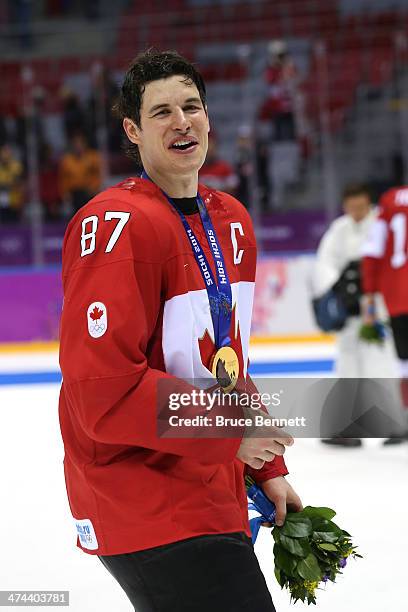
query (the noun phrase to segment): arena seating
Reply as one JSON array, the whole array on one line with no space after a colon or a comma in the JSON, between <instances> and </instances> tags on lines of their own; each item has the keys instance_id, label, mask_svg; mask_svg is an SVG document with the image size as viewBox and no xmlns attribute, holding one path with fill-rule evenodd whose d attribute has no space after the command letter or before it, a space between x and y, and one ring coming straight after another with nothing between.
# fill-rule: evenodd
<instances>
[{"instance_id":1,"label":"arena seating","mask_svg":"<svg viewBox=\"0 0 408 612\"><path fill-rule=\"evenodd\" d=\"M328 51L329 107L332 112L345 111L352 105L358 83L364 82L379 88L392 76L394 60L392 38L399 23L398 13L389 11L363 13L354 11L351 15L337 0L327 0L317 13L311 0L276 0L272 2L209 2L201 3L178 0L163 1L140 0L129 4L128 10L119 18L115 53L100 59L110 68L116 70L123 69L138 49L151 45L160 48L177 48L191 58L197 57L197 50L202 44L237 43L252 43L279 38L291 40L301 37L325 42ZM58 107L58 96L54 95L63 83L65 75L88 70L93 58L67 56L56 60L42 59L31 62L37 84L41 85L54 101L52 111ZM14 113L21 104L22 91L21 72L17 62L0 63L1 70L11 85L0 97L0 113ZM236 81L247 77L246 70L238 59L222 66L218 61L202 66L207 81ZM316 60L312 58L308 74L304 75L303 90L308 97L308 107L313 118L316 111L313 93L318 91Z\"/></svg>"},{"instance_id":2,"label":"arena seating","mask_svg":"<svg viewBox=\"0 0 408 612\"><path fill-rule=\"evenodd\" d=\"M309 129L319 136L323 109L332 133L340 132L352 114L360 92L378 95L388 87L396 73L396 42L401 30L408 25L407 14L389 10L380 0L376 0L368 11L350 9L347 0L327 0L323 3L312 0L237 1L217 2L210 0L136 0L126 3L126 8L113 23L117 30L113 47L107 47L105 53L96 56L67 54L57 58L38 57L26 63L34 73L34 84L44 91L43 113L55 114L61 112L61 88L66 84L75 86L90 78L92 65L99 61L118 78L138 50L151 46L176 49L198 63L206 79L214 126L222 141L221 153L230 158L235 144L237 129L243 118L251 124L266 94L264 74L268 41L281 38L286 41L298 67ZM24 62L2 60L0 64L0 72L9 85L0 92L0 114L17 116L23 114L24 86L21 67ZM305 149L310 151L311 144L306 141ZM224 100L230 100L227 111ZM325 49L323 56L318 50Z\"/></svg>"}]
</instances>

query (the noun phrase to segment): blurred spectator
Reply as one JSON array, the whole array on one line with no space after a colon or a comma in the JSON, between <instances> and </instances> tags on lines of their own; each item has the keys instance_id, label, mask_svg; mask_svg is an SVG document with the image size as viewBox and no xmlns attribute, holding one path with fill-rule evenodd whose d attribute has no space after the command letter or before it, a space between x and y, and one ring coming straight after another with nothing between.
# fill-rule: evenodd
<instances>
[{"instance_id":1,"label":"blurred spectator","mask_svg":"<svg viewBox=\"0 0 408 612\"><path fill-rule=\"evenodd\" d=\"M43 143L40 151L39 162L39 183L40 199L44 207L45 217L46 220L58 220L61 216L61 195L59 182L58 163L53 151L51 145L47 143Z\"/></svg>"},{"instance_id":2,"label":"blurred spectator","mask_svg":"<svg viewBox=\"0 0 408 612\"><path fill-rule=\"evenodd\" d=\"M87 135L87 126L86 115L78 97L73 91L66 87L63 87L60 93L63 107L63 124L67 141L71 140L79 131Z\"/></svg>"},{"instance_id":3,"label":"blurred spectator","mask_svg":"<svg viewBox=\"0 0 408 612\"><path fill-rule=\"evenodd\" d=\"M102 161L99 152L94 149L90 148L86 137L83 133L79 133L72 137L70 151L64 154L60 162L59 171L59 178L60 190L63 200L66 209L70 209L75 212L97 193L101 189L102 175Z\"/></svg>"},{"instance_id":4,"label":"blurred spectator","mask_svg":"<svg viewBox=\"0 0 408 612\"><path fill-rule=\"evenodd\" d=\"M219 158L217 151L217 145L215 136L210 134L208 145L208 150L205 163L199 173L199 181L211 188L233 194L235 194L238 183L238 178L231 164L225 160Z\"/></svg>"},{"instance_id":5,"label":"blurred spectator","mask_svg":"<svg viewBox=\"0 0 408 612\"><path fill-rule=\"evenodd\" d=\"M251 127L244 125L238 129L238 136L236 144L236 169L238 180L236 196L248 209L251 205L250 194L250 189L251 179L254 173L253 152L253 139L251 133Z\"/></svg>"},{"instance_id":6,"label":"blurred spectator","mask_svg":"<svg viewBox=\"0 0 408 612\"><path fill-rule=\"evenodd\" d=\"M121 121L113 114L112 109L115 103L119 93L119 87L112 77L110 72L106 67L97 65L93 72L94 74L91 93L87 103L87 123L90 134L96 134L98 129L105 128L107 132L108 147L110 152L117 153L121 151L122 147L122 130Z\"/></svg>"},{"instance_id":7,"label":"blurred spectator","mask_svg":"<svg viewBox=\"0 0 408 612\"><path fill-rule=\"evenodd\" d=\"M256 175L256 179L259 196L259 200L261 208L265 213L268 209L270 190L273 188L272 179L268 174L268 160L269 144L267 138L263 135L261 130L258 129L255 138L255 153Z\"/></svg>"},{"instance_id":8,"label":"blurred spectator","mask_svg":"<svg viewBox=\"0 0 408 612\"><path fill-rule=\"evenodd\" d=\"M35 138L39 154L42 149L46 141L45 132L45 109L46 93L43 87L39 86L35 86L32 91L33 113L33 128L35 131Z\"/></svg>"},{"instance_id":9,"label":"blurred spectator","mask_svg":"<svg viewBox=\"0 0 408 612\"><path fill-rule=\"evenodd\" d=\"M300 175L300 156L301 150L297 141L297 132L299 109L299 98L297 85L298 79L298 72L284 41L277 40L269 43L268 48L268 62L265 74L265 79L268 85L268 95L259 112L260 124L264 132L263 137L263 145L267 150L262 162L266 164L268 190L266 196L262 198L269 210L279 210L285 207L287 199L287 190L296 184Z\"/></svg>"},{"instance_id":10,"label":"blurred spectator","mask_svg":"<svg viewBox=\"0 0 408 612\"><path fill-rule=\"evenodd\" d=\"M3 144L0 148L0 222L13 222L19 219L21 207L23 199L23 168L21 163L14 156L11 147L7 144Z\"/></svg>"},{"instance_id":11,"label":"blurred spectator","mask_svg":"<svg viewBox=\"0 0 408 612\"><path fill-rule=\"evenodd\" d=\"M295 120L295 104L296 90L298 75L297 69L288 52L286 42L278 40L269 43L268 48L268 64L265 73L265 79L268 85L268 95L260 111L260 118L264 120L271 119L274 129L273 139L276 141L290 141L296 139Z\"/></svg>"}]
</instances>

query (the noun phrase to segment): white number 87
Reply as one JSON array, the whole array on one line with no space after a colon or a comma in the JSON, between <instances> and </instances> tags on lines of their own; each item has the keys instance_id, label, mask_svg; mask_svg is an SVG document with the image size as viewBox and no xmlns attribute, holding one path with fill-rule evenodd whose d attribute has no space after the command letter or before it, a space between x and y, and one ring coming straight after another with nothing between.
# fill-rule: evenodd
<instances>
[{"instance_id":1,"label":"white number 87","mask_svg":"<svg viewBox=\"0 0 408 612\"><path fill-rule=\"evenodd\" d=\"M81 249L81 257L88 255L94 252L96 247L96 233L99 221L98 216L92 215L82 220ZM111 252L130 217L130 213L126 212L106 211L104 219L106 221L110 221L113 219L118 219L118 222L111 236L105 249L105 253ZM91 225L90 232L88 229L90 223Z\"/></svg>"}]
</instances>

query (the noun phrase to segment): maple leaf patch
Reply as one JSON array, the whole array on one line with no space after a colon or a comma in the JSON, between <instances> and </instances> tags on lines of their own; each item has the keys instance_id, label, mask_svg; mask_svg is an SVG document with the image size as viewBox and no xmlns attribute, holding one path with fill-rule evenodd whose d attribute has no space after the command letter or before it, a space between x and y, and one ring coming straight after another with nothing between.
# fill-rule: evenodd
<instances>
[{"instance_id":1,"label":"maple leaf patch","mask_svg":"<svg viewBox=\"0 0 408 612\"><path fill-rule=\"evenodd\" d=\"M87 313L87 317L88 331L91 337L98 338L102 336L106 333L108 325L107 312L106 306L100 302L93 302L88 308Z\"/></svg>"},{"instance_id":2,"label":"maple leaf patch","mask_svg":"<svg viewBox=\"0 0 408 612\"><path fill-rule=\"evenodd\" d=\"M98 309L98 307L96 305L93 310L91 312L89 316L94 321L98 321L102 316L104 312L103 310Z\"/></svg>"}]
</instances>

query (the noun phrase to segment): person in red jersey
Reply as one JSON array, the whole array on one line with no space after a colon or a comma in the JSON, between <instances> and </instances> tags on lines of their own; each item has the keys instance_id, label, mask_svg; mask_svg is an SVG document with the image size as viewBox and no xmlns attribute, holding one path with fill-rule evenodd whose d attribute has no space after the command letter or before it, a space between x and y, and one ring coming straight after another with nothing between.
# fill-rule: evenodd
<instances>
[{"instance_id":1,"label":"person in red jersey","mask_svg":"<svg viewBox=\"0 0 408 612\"><path fill-rule=\"evenodd\" d=\"M363 260L362 264L363 278L363 320L368 324L372 324L376 319L374 296L377 292L382 294L389 313L394 342L399 361L401 398L404 408L406 424L408 428L408 243L407 237L408 225L408 186L389 189L380 199L377 219L363 248ZM385 444L396 444L408 439L408 432L397 433L387 440Z\"/></svg>"},{"instance_id":2,"label":"person in red jersey","mask_svg":"<svg viewBox=\"0 0 408 612\"><path fill-rule=\"evenodd\" d=\"M273 40L268 45L268 51L267 66L265 72L265 78L268 88L268 96L260 110L260 116L264 119L271 119L274 127L273 138L276 142L296 140L295 111L297 94L297 85L299 78L297 67L291 57L286 43L281 40Z\"/></svg>"},{"instance_id":3,"label":"person in red jersey","mask_svg":"<svg viewBox=\"0 0 408 612\"><path fill-rule=\"evenodd\" d=\"M126 592L136 611L146 612L216 611L275 610L250 542L244 472L250 473L277 507L277 524L284 523L287 508L300 511L302 503L284 476L288 473L282 455L294 439L271 427L270 437L199 438L158 436L157 428L158 383L171 382L174 386L187 387L186 379L211 378L221 350L235 356L234 368L251 385L247 371L249 338L256 263L256 243L251 220L245 208L233 196L198 185L198 173L207 152L209 126L204 82L194 67L177 53L148 51L139 55L127 70L117 106L129 144L129 152L145 168L141 177L130 178L96 196L77 213L68 225L63 248L64 305L61 322L60 361L63 377L60 399L60 421L65 450L64 468L68 496L82 551L97 555Z\"/></svg>"}]
</instances>

